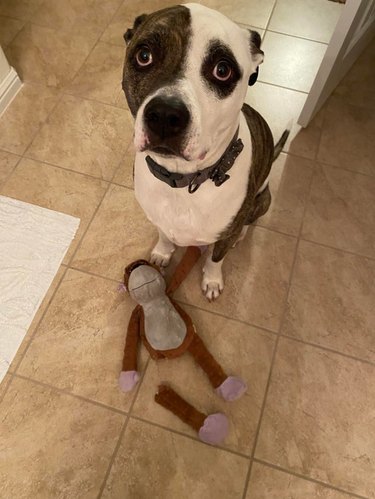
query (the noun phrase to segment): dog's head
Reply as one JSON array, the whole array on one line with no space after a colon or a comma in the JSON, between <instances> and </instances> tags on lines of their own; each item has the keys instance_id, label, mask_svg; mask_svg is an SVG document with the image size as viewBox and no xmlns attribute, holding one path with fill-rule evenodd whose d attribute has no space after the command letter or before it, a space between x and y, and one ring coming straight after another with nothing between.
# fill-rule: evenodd
<instances>
[{"instance_id":1,"label":"dog's head","mask_svg":"<svg viewBox=\"0 0 375 499\"><path fill-rule=\"evenodd\" d=\"M263 61L263 53L260 49L260 37L258 33L241 28L220 13L197 4L187 4L169 8L136 18L133 28L128 30L124 36L127 46L123 77L123 86L130 110L135 118L135 146L138 151L148 151L165 156L175 156L187 161L203 161L224 137L238 123L240 111L243 104L250 77L254 78L258 65Z\"/></svg>"}]
</instances>

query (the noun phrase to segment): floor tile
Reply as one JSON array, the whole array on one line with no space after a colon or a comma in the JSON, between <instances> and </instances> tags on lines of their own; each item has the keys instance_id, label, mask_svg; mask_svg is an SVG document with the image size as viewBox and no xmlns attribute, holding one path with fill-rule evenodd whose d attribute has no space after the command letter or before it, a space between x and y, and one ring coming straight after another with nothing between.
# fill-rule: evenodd
<instances>
[{"instance_id":1,"label":"floor tile","mask_svg":"<svg viewBox=\"0 0 375 499\"><path fill-rule=\"evenodd\" d=\"M305 92L309 92L310 89L326 50L326 45L324 44L271 32L267 32L262 43L262 49L265 54L265 58L260 70L259 80L265 82L284 87Z\"/></svg>"},{"instance_id":2,"label":"floor tile","mask_svg":"<svg viewBox=\"0 0 375 499\"><path fill-rule=\"evenodd\" d=\"M127 29L132 27L136 17L144 13L148 14L163 8L176 5L176 0L144 0L140 3L139 0L128 0L123 3L102 35L101 40L110 43L121 46L125 49L125 44L123 36Z\"/></svg>"},{"instance_id":3,"label":"floor tile","mask_svg":"<svg viewBox=\"0 0 375 499\"><path fill-rule=\"evenodd\" d=\"M375 361L375 339L374 335L375 313L375 292L373 284L375 280L375 261L334 250L305 242L301 242L299 248L289 295L286 315L282 333L336 350L357 357Z\"/></svg>"},{"instance_id":4,"label":"floor tile","mask_svg":"<svg viewBox=\"0 0 375 499\"><path fill-rule=\"evenodd\" d=\"M52 385L70 392L125 411L129 409L134 393L125 394L118 388L118 379L121 369L127 326L132 310L136 304L118 292L116 283L73 270L68 270L46 314L38 328L37 332L18 370L20 374ZM140 358L140 371L144 370L147 354L143 349Z\"/></svg>"},{"instance_id":5,"label":"floor tile","mask_svg":"<svg viewBox=\"0 0 375 499\"><path fill-rule=\"evenodd\" d=\"M272 197L272 201L268 212L257 221L258 225L279 231L296 236L298 235L302 221L306 200L308 196L310 187L310 183L315 163L309 160L289 155L282 153L272 167L269 184Z\"/></svg>"},{"instance_id":6,"label":"floor tile","mask_svg":"<svg viewBox=\"0 0 375 499\"><path fill-rule=\"evenodd\" d=\"M38 8L43 2L45 0L11 0L13 1L5 0L0 0L0 14L18 19L25 20L29 20L31 16L35 13Z\"/></svg>"},{"instance_id":7,"label":"floor tile","mask_svg":"<svg viewBox=\"0 0 375 499\"><path fill-rule=\"evenodd\" d=\"M57 101L58 97L56 90L47 88L39 85L25 84L5 112L0 118L0 148L18 154L23 154L41 125L45 120ZM35 107L35 102L39 103Z\"/></svg>"},{"instance_id":8,"label":"floor tile","mask_svg":"<svg viewBox=\"0 0 375 499\"><path fill-rule=\"evenodd\" d=\"M78 31L70 33L55 30L49 27L42 27L28 23L16 36L6 49L6 54L10 64L14 66L23 81L42 83L51 87L62 88L70 82L92 49L100 33L82 33Z\"/></svg>"},{"instance_id":9,"label":"floor tile","mask_svg":"<svg viewBox=\"0 0 375 499\"><path fill-rule=\"evenodd\" d=\"M3 48L9 44L15 36L22 28L24 24L24 21L0 15L0 43Z\"/></svg>"},{"instance_id":10,"label":"floor tile","mask_svg":"<svg viewBox=\"0 0 375 499\"><path fill-rule=\"evenodd\" d=\"M329 43L343 8L341 4L334 2L329 2L326 0L277 0L268 28L270 30L301 37L325 43Z\"/></svg>"},{"instance_id":11,"label":"floor tile","mask_svg":"<svg viewBox=\"0 0 375 499\"><path fill-rule=\"evenodd\" d=\"M4 395L9 383L11 379L11 376L8 374L7 373L1 382L0 380L0 403L3 396Z\"/></svg>"},{"instance_id":12,"label":"floor tile","mask_svg":"<svg viewBox=\"0 0 375 499\"><path fill-rule=\"evenodd\" d=\"M353 106L346 103L346 101L336 96L330 98L326 107L324 127L322 132L321 141L318 154L318 159L327 163L370 175L375 176L374 160L375 154L375 142L373 139L375 131L375 115L373 110L369 108Z\"/></svg>"},{"instance_id":13,"label":"floor tile","mask_svg":"<svg viewBox=\"0 0 375 499\"><path fill-rule=\"evenodd\" d=\"M4 497L22 499L31 498L74 497L96 498L118 438L124 420L123 416L65 394L59 394L50 389L22 379L14 379L4 399L0 409L0 418L2 429L0 437L0 446L3 458L0 462L0 476Z\"/></svg>"},{"instance_id":14,"label":"floor tile","mask_svg":"<svg viewBox=\"0 0 375 499\"><path fill-rule=\"evenodd\" d=\"M10 175L11 174L20 158L19 156L3 151L0 150L0 189L2 185Z\"/></svg>"},{"instance_id":15,"label":"floor tile","mask_svg":"<svg viewBox=\"0 0 375 499\"><path fill-rule=\"evenodd\" d=\"M68 263L89 223L107 188L108 184L98 179L85 176L25 158L20 163L10 179L0 191L2 195L18 199L22 201L41 206L71 215L80 218L80 224L77 232L64 259L64 263Z\"/></svg>"},{"instance_id":16,"label":"floor tile","mask_svg":"<svg viewBox=\"0 0 375 499\"><path fill-rule=\"evenodd\" d=\"M345 101L348 104L365 107L365 108L375 110L375 90L374 86L375 72L375 66L374 62L375 58L375 38L365 50L361 56L357 60L350 70L334 91L333 94L342 97Z\"/></svg>"},{"instance_id":17,"label":"floor tile","mask_svg":"<svg viewBox=\"0 0 375 499\"><path fill-rule=\"evenodd\" d=\"M371 257L375 257L375 235L374 231L375 213L375 179L333 167L318 167L314 175L310 198L305 216L302 233L303 238L341 249L350 251Z\"/></svg>"},{"instance_id":18,"label":"floor tile","mask_svg":"<svg viewBox=\"0 0 375 499\"><path fill-rule=\"evenodd\" d=\"M255 462L252 467L251 477L248 488L246 499L338 499L350 499L352 496L297 477L268 467Z\"/></svg>"},{"instance_id":19,"label":"floor tile","mask_svg":"<svg viewBox=\"0 0 375 499\"><path fill-rule=\"evenodd\" d=\"M280 466L351 492L371 498L375 497L375 422L373 401L375 397L375 367L315 348L282 339L279 344L256 452L256 457Z\"/></svg>"},{"instance_id":20,"label":"floor tile","mask_svg":"<svg viewBox=\"0 0 375 499\"><path fill-rule=\"evenodd\" d=\"M56 108L38 134L26 154L34 159L45 161L60 166L107 180L110 180L126 150L132 137L132 123L129 112L97 102L79 99L71 96L64 96Z\"/></svg>"},{"instance_id":21,"label":"floor tile","mask_svg":"<svg viewBox=\"0 0 375 499\"><path fill-rule=\"evenodd\" d=\"M247 95L246 102L256 109L266 120L272 131L275 143L279 140L284 130L292 125L290 136L284 148L285 151L310 159L315 159L318 150L322 124L325 110L323 109L312 121L306 129L303 129L296 123L306 99L306 94L299 92L257 82L255 86L250 88ZM259 72L262 73L262 65Z\"/></svg>"},{"instance_id":22,"label":"floor tile","mask_svg":"<svg viewBox=\"0 0 375 499\"><path fill-rule=\"evenodd\" d=\"M135 152L131 143L129 148L114 177L113 182L127 187L129 188L133 188L133 169Z\"/></svg>"},{"instance_id":23,"label":"floor tile","mask_svg":"<svg viewBox=\"0 0 375 499\"><path fill-rule=\"evenodd\" d=\"M123 0L67 0L63 1L59 0L47 0L35 13L31 19L32 23L40 26L44 26L63 31L67 31L71 33L78 32L88 32L100 34L109 22L117 9Z\"/></svg>"},{"instance_id":24,"label":"floor tile","mask_svg":"<svg viewBox=\"0 0 375 499\"><path fill-rule=\"evenodd\" d=\"M122 187L113 185L109 190L94 219L73 261L73 266L77 268L122 281L124 266L139 258L149 258L152 249L157 240L157 231L148 221L135 199L133 191Z\"/></svg>"},{"instance_id":25,"label":"floor tile","mask_svg":"<svg viewBox=\"0 0 375 499\"><path fill-rule=\"evenodd\" d=\"M24 354L27 347L33 334L34 334L37 327L50 302L53 295L60 283L64 275L66 267L61 265L55 276L38 310L37 311L31 324L9 368L11 372L15 370Z\"/></svg>"},{"instance_id":26,"label":"floor tile","mask_svg":"<svg viewBox=\"0 0 375 499\"><path fill-rule=\"evenodd\" d=\"M233 20L243 24L260 28L265 28L267 24L276 0L239 0L234 3L229 0L202 0L197 3L202 3L206 6L217 10Z\"/></svg>"},{"instance_id":27,"label":"floor tile","mask_svg":"<svg viewBox=\"0 0 375 499\"><path fill-rule=\"evenodd\" d=\"M275 339L272 334L267 334L255 328L189 307L183 306L192 318L197 331L210 351L228 375L240 376L248 384L248 391L240 400L233 402L226 402L217 396L205 375L187 352L183 357L169 361L151 361L135 404L132 413L138 416L189 435L196 436L195 432L171 413L157 404L154 400L158 385L163 382L171 385L180 395L191 403L199 410L207 414L222 412L226 414L230 422L230 433L223 445L229 448L250 455L252 449L269 372Z\"/></svg>"},{"instance_id":28,"label":"floor tile","mask_svg":"<svg viewBox=\"0 0 375 499\"><path fill-rule=\"evenodd\" d=\"M118 499L131 498L144 499L152 497L154 499L212 499L220 497L227 499L241 499L248 465L246 459L156 427L131 419L128 425L110 474L104 491L103 498L108 499Z\"/></svg>"},{"instance_id":29,"label":"floor tile","mask_svg":"<svg viewBox=\"0 0 375 499\"><path fill-rule=\"evenodd\" d=\"M114 45L100 42L96 46L72 82L68 87L66 91L75 95L92 99L111 104L116 104L121 98L125 99L121 85L123 64L124 60L124 49Z\"/></svg>"},{"instance_id":30,"label":"floor tile","mask_svg":"<svg viewBox=\"0 0 375 499\"><path fill-rule=\"evenodd\" d=\"M202 266L204 262L197 264L177 292L175 296L186 303L192 304L209 311L214 312L255 325L265 327L274 331L278 330L284 306L290 273L295 250L296 239L257 227L250 228L246 238L227 254L223 266L223 270L225 285L223 293L215 302L209 303L201 291Z\"/></svg>"}]
</instances>

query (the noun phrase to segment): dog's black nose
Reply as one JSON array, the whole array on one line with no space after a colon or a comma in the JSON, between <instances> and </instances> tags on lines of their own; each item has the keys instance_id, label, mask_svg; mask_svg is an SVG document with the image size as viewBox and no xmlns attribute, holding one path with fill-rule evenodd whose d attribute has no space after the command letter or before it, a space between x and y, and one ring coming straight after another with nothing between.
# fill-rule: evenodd
<instances>
[{"instance_id":1,"label":"dog's black nose","mask_svg":"<svg viewBox=\"0 0 375 499\"><path fill-rule=\"evenodd\" d=\"M175 97L163 97L159 96L152 99L145 107L144 114L145 123L149 130L153 132L158 138L163 139L175 136L187 128L190 118L190 114L185 104L179 99Z\"/></svg>"}]
</instances>

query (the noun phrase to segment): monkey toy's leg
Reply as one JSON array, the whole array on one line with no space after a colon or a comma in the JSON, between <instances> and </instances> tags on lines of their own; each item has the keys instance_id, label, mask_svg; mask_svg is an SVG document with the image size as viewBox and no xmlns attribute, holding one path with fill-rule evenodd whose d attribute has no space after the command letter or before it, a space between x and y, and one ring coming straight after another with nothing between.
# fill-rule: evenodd
<instances>
[{"instance_id":1,"label":"monkey toy's leg","mask_svg":"<svg viewBox=\"0 0 375 499\"><path fill-rule=\"evenodd\" d=\"M137 306L133 311L129 322L124 352L122 368L119 379L119 384L121 391L126 392L132 390L139 380L140 376L137 370L137 347L139 338L140 322L140 306Z\"/></svg>"},{"instance_id":2,"label":"monkey toy's leg","mask_svg":"<svg viewBox=\"0 0 375 499\"><path fill-rule=\"evenodd\" d=\"M208 350L199 336L195 333L191 342L188 348L188 350L203 370L207 375L216 392L228 401L232 401L241 397L246 391L247 387L244 381L240 378L232 376L227 376L218 362L214 358Z\"/></svg>"},{"instance_id":3,"label":"monkey toy's leg","mask_svg":"<svg viewBox=\"0 0 375 499\"><path fill-rule=\"evenodd\" d=\"M224 440L228 433L229 426L228 421L225 415L221 413L215 413L207 416L196 409L181 397L171 388L163 384L158 387L158 392L155 396L155 401L162 406L176 415L184 422L197 431L200 439L205 442L211 444L219 444Z\"/></svg>"}]
</instances>

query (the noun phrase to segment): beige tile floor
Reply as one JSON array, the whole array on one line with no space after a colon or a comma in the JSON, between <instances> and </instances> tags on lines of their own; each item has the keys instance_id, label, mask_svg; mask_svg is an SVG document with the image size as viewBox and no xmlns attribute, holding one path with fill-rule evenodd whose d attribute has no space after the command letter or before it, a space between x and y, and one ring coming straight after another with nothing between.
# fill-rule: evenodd
<instances>
[{"instance_id":1,"label":"beige tile floor","mask_svg":"<svg viewBox=\"0 0 375 499\"><path fill-rule=\"evenodd\" d=\"M6 499L40 498L175 499L323 499L375 498L375 121L374 117L375 43L371 44L306 131L295 125L285 150L275 164L271 180L273 205L225 262L226 290L218 302L209 305L200 294L198 265L177 294L225 369L245 378L250 389L242 399L230 405L220 402L188 356L169 363L154 363L142 349L140 359L143 377L136 392L123 396L117 387L126 327L133 304L116 290L125 264L134 258L147 256L157 236L136 203L132 189L132 123L120 87L124 49L122 35L136 14L175 2L168 0L0 0L0 41L12 63L23 77L25 86L0 120L0 193L80 217L82 226L0 388L0 497ZM297 118L342 6L326 0L238 0L206 0L208 5L219 9L243 24L257 27L263 35L266 60L260 71L260 81L249 92L247 100L265 116L277 138L291 117ZM223 446L216 448L200 443L192 431L153 402L153 394L160 380L167 380L198 407L208 411L226 410L231 422L230 435Z\"/></svg>"}]
</instances>

